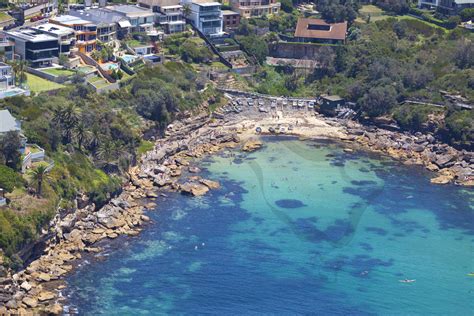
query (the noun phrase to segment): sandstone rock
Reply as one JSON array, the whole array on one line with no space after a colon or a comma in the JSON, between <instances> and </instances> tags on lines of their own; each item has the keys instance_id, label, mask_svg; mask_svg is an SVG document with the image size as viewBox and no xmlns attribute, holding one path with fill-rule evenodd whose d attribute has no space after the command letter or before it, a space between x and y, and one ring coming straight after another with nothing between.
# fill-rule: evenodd
<instances>
[{"instance_id":1,"label":"sandstone rock","mask_svg":"<svg viewBox=\"0 0 474 316\"><path fill-rule=\"evenodd\" d=\"M21 288L27 292L31 290L32 287L31 284L26 281L24 281L20 286Z\"/></svg>"},{"instance_id":2,"label":"sandstone rock","mask_svg":"<svg viewBox=\"0 0 474 316\"><path fill-rule=\"evenodd\" d=\"M182 193L187 194L189 194L195 196L201 196L205 194L209 191L209 187L205 185L196 183L187 182L179 186Z\"/></svg>"},{"instance_id":3,"label":"sandstone rock","mask_svg":"<svg viewBox=\"0 0 474 316\"><path fill-rule=\"evenodd\" d=\"M446 167L448 164L449 163L455 159L454 155L446 154L444 155L438 156L435 162L440 168Z\"/></svg>"},{"instance_id":4,"label":"sandstone rock","mask_svg":"<svg viewBox=\"0 0 474 316\"><path fill-rule=\"evenodd\" d=\"M197 167L189 167L188 169L190 173L200 173L201 171L202 170Z\"/></svg>"},{"instance_id":5,"label":"sandstone rock","mask_svg":"<svg viewBox=\"0 0 474 316\"><path fill-rule=\"evenodd\" d=\"M13 299L9 301L4 305L9 309L17 309L18 307L18 302L16 300ZM1 313L0 313L0 315L5 315Z\"/></svg>"},{"instance_id":6,"label":"sandstone rock","mask_svg":"<svg viewBox=\"0 0 474 316\"><path fill-rule=\"evenodd\" d=\"M28 307L33 308L37 306L38 304L38 300L34 298L30 297L25 297L22 302Z\"/></svg>"},{"instance_id":7,"label":"sandstone rock","mask_svg":"<svg viewBox=\"0 0 474 316\"><path fill-rule=\"evenodd\" d=\"M49 305L45 308L45 312L49 314L55 315L59 315L62 314L63 310L62 306L58 304L52 304L54 305Z\"/></svg>"},{"instance_id":8,"label":"sandstone rock","mask_svg":"<svg viewBox=\"0 0 474 316\"><path fill-rule=\"evenodd\" d=\"M255 151L261 148L262 148L263 144L260 140L252 139L254 140L250 140L246 141L242 148L243 151L250 152Z\"/></svg>"},{"instance_id":9,"label":"sandstone rock","mask_svg":"<svg viewBox=\"0 0 474 316\"><path fill-rule=\"evenodd\" d=\"M141 220L146 222L150 221L150 218L149 217L145 215L141 215L140 218Z\"/></svg>"},{"instance_id":10,"label":"sandstone rock","mask_svg":"<svg viewBox=\"0 0 474 316\"><path fill-rule=\"evenodd\" d=\"M200 179L199 182L203 184L209 188L210 189L219 189L220 187L220 186L219 182L206 179Z\"/></svg>"},{"instance_id":11,"label":"sandstone rock","mask_svg":"<svg viewBox=\"0 0 474 316\"><path fill-rule=\"evenodd\" d=\"M55 294L55 293L48 291L42 291L38 296L38 301L42 302L54 299L56 295Z\"/></svg>"},{"instance_id":12,"label":"sandstone rock","mask_svg":"<svg viewBox=\"0 0 474 316\"><path fill-rule=\"evenodd\" d=\"M39 273L37 277L37 279L38 281L47 282L51 280L51 276L49 274L43 273Z\"/></svg>"}]
</instances>

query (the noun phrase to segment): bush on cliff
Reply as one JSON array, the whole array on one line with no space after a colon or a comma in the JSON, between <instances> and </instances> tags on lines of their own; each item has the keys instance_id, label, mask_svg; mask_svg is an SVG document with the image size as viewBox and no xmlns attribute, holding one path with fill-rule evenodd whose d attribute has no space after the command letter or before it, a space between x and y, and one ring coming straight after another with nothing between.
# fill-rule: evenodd
<instances>
[{"instance_id":1,"label":"bush on cliff","mask_svg":"<svg viewBox=\"0 0 474 316\"><path fill-rule=\"evenodd\" d=\"M0 165L0 188L2 188L7 192L11 192L15 189L13 188L18 188L23 187L25 183L22 177L17 172L10 168L4 165Z\"/></svg>"}]
</instances>

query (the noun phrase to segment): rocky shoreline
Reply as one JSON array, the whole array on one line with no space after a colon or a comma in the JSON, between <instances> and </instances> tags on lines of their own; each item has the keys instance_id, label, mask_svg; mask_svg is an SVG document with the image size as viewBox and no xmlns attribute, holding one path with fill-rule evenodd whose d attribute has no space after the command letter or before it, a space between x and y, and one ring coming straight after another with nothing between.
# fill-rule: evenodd
<instances>
[{"instance_id":1,"label":"rocky shoreline","mask_svg":"<svg viewBox=\"0 0 474 316\"><path fill-rule=\"evenodd\" d=\"M231 148L242 145L242 150L250 151L259 149L263 144L255 138L257 126L265 134L279 134L294 135L306 138L325 137L344 141L348 147L356 147L387 154L407 164L422 165L438 174L431 182L442 184L452 182L463 185L474 186L474 153L459 151L447 145L438 143L428 135L398 133L365 126L348 120L327 119L309 112L288 113L286 122L277 116L268 119L268 115L249 110L217 119L205 114L178 121L168 127L165 138L157 141L154 149L143 156L139 164L129 170L129 180L121 194L96 212L94 205L89 205L70 214L58 221L51 229L54 234L41 257L31 263L26 269L14 274L0 267L0 314L61 314L64 299L60 293L66 286L63 280L85 253L96 253L102 250L96 245L100 240L114 239L121 235L136 236L150 219L145 215L146 209L155 209L159 191L176 191L194 196L199 196L219 187L219 183L197 176L200 170L190 163L191 159L218 152L224 148ZM185 172L191 175L182 177ZM269 124L276 128L269 129ZM296 126L290 122L296 121Z\"/></svg>"}]
</instances>

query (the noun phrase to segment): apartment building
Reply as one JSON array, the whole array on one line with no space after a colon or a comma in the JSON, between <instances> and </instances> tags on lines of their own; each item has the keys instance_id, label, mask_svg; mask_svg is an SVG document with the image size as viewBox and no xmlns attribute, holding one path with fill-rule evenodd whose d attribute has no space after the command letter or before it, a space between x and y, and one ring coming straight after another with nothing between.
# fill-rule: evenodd
<instances>
[{"instance_id":1,"label":"apartment building","mask_svg":"<svg viewBox=\"0 0 474 316\"><path fill-rule=\"evenodd\" d=\"M58 40L59 50L60 54L68 55L75 45L76 36L75 31L71 28L66 27L59 25L51 23L47 23L36 26L30 28L40 33L46 34L56 38Z\"/></svg>"},{"instance_id":2,"label":"apartment building","mask_svg":"<svg viewBox=\"0 0 474 316\"><path fill-rule=\"evenodd\" d=\"M47 34L42 33L32 29L19 29L21 30L9 31L4 32L10 41L14 42L14 51L20 58L29 62L32 67L37 67L48 66L52 64L52 60L59 55L59 47L57 38Z\"/></svg>"},{"instance_id":3,"label":"apartment building","mask_svg":"<svg viewBox=\"0 0 474 316\"><path fill-rule=\"evenodd\" d=\"M155 22L161 25L167 34L181 32L185 30L185 22L183 12L183 6L181 5L179 0L138 0L138 5L144 8L151 9L155 14Z\"/></svg>"},{"instance_id":4,"label":"apartment building","mask_svg":"<svg viewBox=\"0 0 474 316\"><path fill-rule=\"evenodd\" d=\"M237 28L240 23L240 14L237 12L230 10L224 10L222 11L223 17L223 27L225 31Z\"/></svg>"},{"instance_id":5,"label":"apartment building","mask_svg":"<svg viewBox=\"0 0 474 316\"><path fill-rule=\"evenodd\" d=\"M265 15L270 15L279 13L281 5L277 0L231 0L230 3L233 10L239 13L242 18L259 17Z\"/></svg>"},{"instance_id":6,"label":"apartment building","mask_svg":"<svg viewBox=\"0 0 474 316\"><path fill-rule=\"evenodd\" d=\"M183 0L183 4L186 6L189 6L190 12L188 18L195 27L204 34L208 36L220 36L223 32L223 20L221 8L221 3L205 0Z\"/></svg>"},{"instance_id":7,"label":"apartment building","mask_svg":"<svg viewBox=\"0 0 474 316\"><path fill-rule=\"evenodd\" d=\"M72 15L62 15L50 19L50 23L51 23L71 28L75 31L76 39L75 44L80 53L89 53L96 49L97 35L97 25L88 20L83 19Z\"/></svg>"},{"instance_id":8,"label":"apartment building","mask_svg":"<svg viewBox=\"0 0 474 316\"><path fill-rule=\"evenodd\" d=\"M5 63L1 62L0 63L0 91L5 91L15 86L14 77L13 71L11 66Z\"/></svg>"}]
</instances>

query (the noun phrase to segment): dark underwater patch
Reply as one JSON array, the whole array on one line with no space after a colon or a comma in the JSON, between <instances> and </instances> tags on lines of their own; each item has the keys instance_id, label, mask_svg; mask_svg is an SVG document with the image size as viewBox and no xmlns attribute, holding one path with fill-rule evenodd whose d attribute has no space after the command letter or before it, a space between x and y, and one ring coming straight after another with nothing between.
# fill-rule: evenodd
<instances>
[{"instance_id":1,"label":"dark underwater patch","mask_svg":"<svg viewBox=\"0 0 474 316\"><path fill-rule=\"evenodd\" d=\"M372 232L378 235L383 236L387 235L388 232L385 230L381 228L375 227L367 227L364 229L368 232Z\"/></svg>"},{"instance_id":2,"label":"dark underwater patch","mask_svg":"<svg viewBox=\"0 0 474 316\"><path fill-rule=\"evenodd\" d=\"M278 207L291 209L296 208L298 208L308 206L302 202L302 201L294 199L281 199L283 200L279 200L275 201L275 203Z\"/></svg>"},{"instance_id":3,"label":"dark underwater patch","mask_svg":"<svg viewBox=\"0 0 474 316\"><path fill-rule=\"evenodd\" d=\"M368 180L353 180L352 179L351 184L358 186L362 186L373 185L378 184L374 181Z\"/></svg>"}]
</instances>

